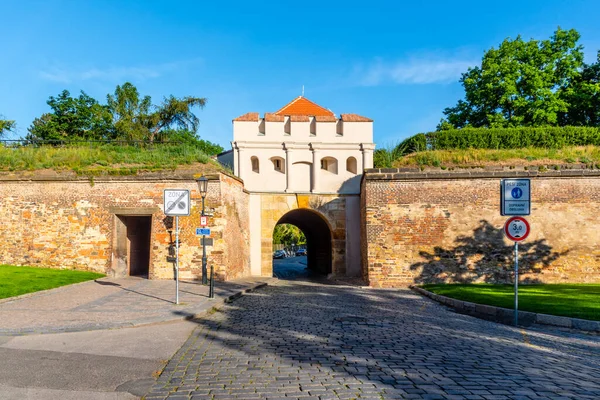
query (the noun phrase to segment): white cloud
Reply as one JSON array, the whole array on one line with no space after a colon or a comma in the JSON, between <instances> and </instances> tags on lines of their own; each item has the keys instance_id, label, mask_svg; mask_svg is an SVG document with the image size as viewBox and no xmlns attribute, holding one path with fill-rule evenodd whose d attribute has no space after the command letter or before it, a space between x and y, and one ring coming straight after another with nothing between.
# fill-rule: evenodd
<instances>
[{"instance_id":1,"label":"white cloud","mask_svg":"<svg viewBox=\"0 0 600 400\"><path fill-rule=\"evenodd\" d=\"M201 62L201 59L168 63L145 66L133 66L129 67L123 66L112 66L104 68L71 69L63 66L55 65L39 72L39 76L43 79L50 81L62 83L67 83L94 80L98 81L119 82L126 80L141 81L158 78L168 73L194 63Z\"/></svg>"},{"instance_id":2,"label":"white cloud","mask_svg":"<svg viewBox=\"0 0 600 400\"><path fill-rule=\"evenodd\" d=\"M479 61L457 58L443 59L433 56L424 56L426 57L411 58L404 60L393 62L386 62L380 59L376 60L365 68L358 68L359 80L361 85L366 86L374 86L386 84L420 84L449 83L458 81L462 73L467 71L468 68L479 64Z\"/></svg>"}]
</instances>

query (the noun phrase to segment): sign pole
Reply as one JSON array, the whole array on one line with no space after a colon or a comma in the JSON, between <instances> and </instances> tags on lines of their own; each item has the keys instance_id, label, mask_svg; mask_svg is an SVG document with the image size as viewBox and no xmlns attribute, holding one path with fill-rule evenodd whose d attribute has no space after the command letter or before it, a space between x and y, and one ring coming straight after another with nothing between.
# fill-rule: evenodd
<instances>
[{"instance_id":1,"label":"sign pole","mask_svg":"<svg viewBox=\"0 0 600 400\"><path fill-rule=\"evenodd\" d=\"M179 267L179 216L175 216L176 222L176 267L175 271L176 289L176 303L178 306L179 302L179 283L178 279Z\"/></svg>"},{"instance_id":2,"label":"sign pole","mask_svg":"<svg viewBox=\"0 0 600 400\"><path fill-rule=\"evenodd\" d=\"M518 327L518 283L519 279L518 260L518 242L515 242L515 262L514 285L514 307L515 311L514 318L514 325Z\"/></svg>"}]
</instances>

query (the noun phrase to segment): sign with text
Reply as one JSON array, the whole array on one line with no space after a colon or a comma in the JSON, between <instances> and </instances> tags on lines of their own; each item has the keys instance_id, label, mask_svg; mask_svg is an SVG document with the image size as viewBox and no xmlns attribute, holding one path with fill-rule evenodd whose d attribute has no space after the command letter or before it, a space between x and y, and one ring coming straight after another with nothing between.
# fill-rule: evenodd
<instances>
[{"instance_id":1,"label":"sign with text","mask_svg":"<svg viewBox=\"0 0 600 400\"><path fill-rule=\"evenodd\" d=\"M518 216L507 219L504 228L504 233L511 241L518 242L525 240L528 236L530 232L530 225L526 219Z\"/></svg>"},{"instance_id":2,"label":"sign with text","mask_svg":"<svg viewBox=\"0 0 600 400\"><path fill-rule=\"evenodd\" d=\"M211 232L210 228L196 228L196 235L201 236L199 235L206 236L210 236Z\"/></svg>"},{"instance_id":3,"label":"sign with text","mask_svg":"<svg viewBox=\"0 0 600 400\"><path fill-rule=\"evenodd\" d=\"M530 185L530 179L503 179L501 182L501 215L512 216L523 216L530 215L531 208Z\"/></svg>"},{"instance_id":4,"label":"sign with text","mask_svg":"<svg viewBox=\"0 0 600 400\"><path fill-rule=\"evenodd\" d=\"M185 189L165 189L163 193L164 207L164 214L168 216L190 216L190 195L189 190Z\"/></svg>"},{"instance_id":5,"label":"sign with text","mask_svg":"<svg viewBox=\"0 0 600 400\"><path fill-rule=\"evenodd\" d=\"M200 219L200 224L202 227L206 227L208 224L208 216L201 216Z\"/></svg>"}]
</instances>

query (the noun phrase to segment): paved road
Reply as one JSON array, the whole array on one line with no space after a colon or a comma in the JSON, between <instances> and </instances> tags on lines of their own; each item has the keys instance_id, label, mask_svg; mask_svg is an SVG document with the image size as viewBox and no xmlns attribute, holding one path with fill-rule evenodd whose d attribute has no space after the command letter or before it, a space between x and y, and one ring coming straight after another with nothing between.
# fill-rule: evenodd
<instances>
[{"instance_id":1,"label":"paved road","mask_svg":"<svg viewBox=\"0 0 600 400\"><path fill-rule=\"evenodd\" d=\"M197 321L197 329L172 359L148 394L146 399L277 399L282 398L317 399L500 399L600 399L600 337L545 329L519 329L457 314L408 290L380 290L345 287L291 280L283 281L242 297L213 314Z\"/></svg>"}]
</instances>

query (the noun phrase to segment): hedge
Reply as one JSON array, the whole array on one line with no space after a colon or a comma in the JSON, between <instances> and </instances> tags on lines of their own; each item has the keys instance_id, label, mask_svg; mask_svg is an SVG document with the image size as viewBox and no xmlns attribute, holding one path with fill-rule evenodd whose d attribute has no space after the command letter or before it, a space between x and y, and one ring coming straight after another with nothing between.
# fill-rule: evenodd
<instances>
[{"instance_id":1,"label":"hedge","mask_svg":"<svg viewBox=\"0 0 600 400\"><path fill-rule=\"evenodd\" d=\"M427 150L466 149L470 148L477 149L513 149L529 147L554 148L561 148L567 146L600 145L600 127L581 127L569 126L567 127L541 127L533 128L529 127L509 128L474 128L440 131L423 134L418 134L406 140L400 146L408 141L412 146L411 150L425 146Z\"/></svg>"}]
</instances>

